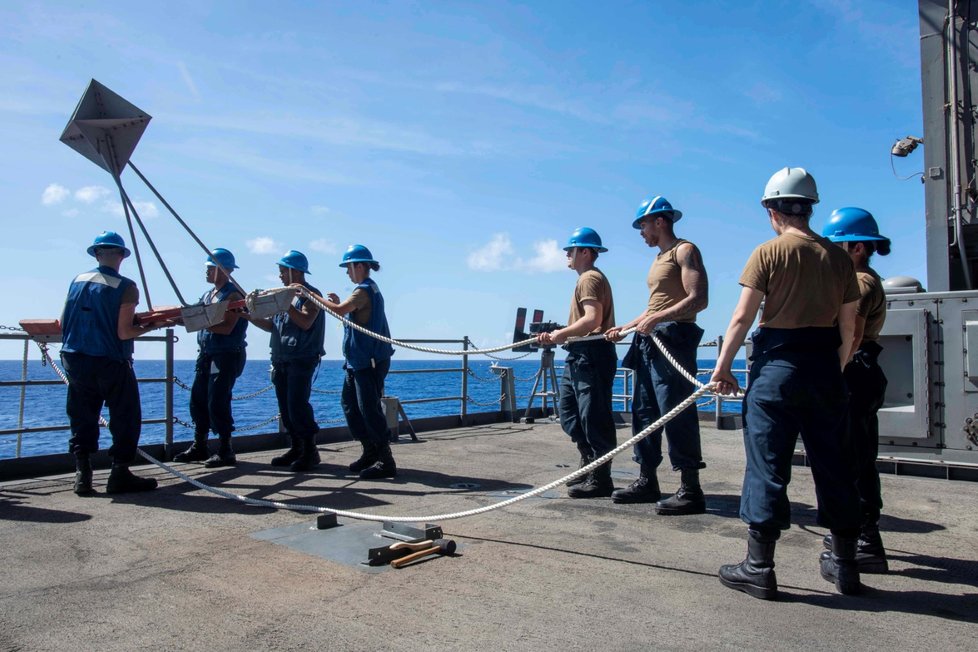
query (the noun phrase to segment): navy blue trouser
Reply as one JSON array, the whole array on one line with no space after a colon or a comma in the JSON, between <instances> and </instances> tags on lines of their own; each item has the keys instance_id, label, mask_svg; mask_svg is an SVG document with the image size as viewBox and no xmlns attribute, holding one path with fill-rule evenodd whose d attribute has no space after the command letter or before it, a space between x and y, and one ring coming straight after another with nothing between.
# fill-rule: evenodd
<instances>
[{"instance_id":1,"label":"navy blue trouser","mask_svg":"<svg viewBox=\"0 0 978 652\"><path fill-rule=\"evenodd\" d=\"M558 410L562 429L582 450L590 449L591 456L598 457L612 450L617 445L616 432L612 408L612 396L614 379L617 367L617 358L614 344L609 341L592 341L566 345L567 354L559 392Z\"/></svg>"},{"instance_id":2,"label":"navy blue trouser","mask_svg":"<svg viewBox=\"0 0 978 652\"><path fill-rule=\"evenodd\" d=\"M232 391L236 380L242 373L246 360L245 349L235 351L220 352L209 354L201 352L198 357L195 369L195 376L191 391L190 404L190 413L195 425L195 435L204 438L211 429L215 434L229 436L234 429L234 424L231 407Z\"/></svg>"},{"instance_id":3,"label":"navy blue trouser","mask_svg":"<svg viewBox=\"0 0 978 652\"><path fill-rule=\"evenodd\" d=\"M315 435L319 430L310 401L312 381L314 373L319 363L319 356L293 360L272 362L271 380L274 386L281 420L284 429L288 434L300 437Z\"/></svg>"},{"instance_id":4,"label":"navy blue trouser","mask_svg":"<svg viewBox=\"0 0 978 652\"><path fill-rule=\"evenodd\" d=\"M121 464L130 464L135 458L141 431L141 407L138 386L131 362L84 354L63 352L60 357L69 380L66 411L69 418L71 433L69 440L69 451L77 455L94 453L99 450L99 418L103 405L109 408L109 428L113 443L108 452L114 461Z\"/></svg>"},{"instance_id":5,"label":"navy blue trouser","mask_svg":"<svg viewBox=\"0 0 978 652\"><path fill-rule=\"evenodd\" d=\"M749 375L750 381L743 403L746 467L741 500L740 517L752 528L778 537L779 531L790 528L790 505L786 491L791 477L791 462L797 438L801 435L811 467L818 507L817 523L844 536L855 536L859 528L859 507L851 465L847 457L846 432L848 394L840 367L836 348L810 337L806 344L768 347L765 342L759 343L759 334L768 329L761 329L754 335L755 353ZM832 330L838 342L838 329L795 329L816 333Z\"/></svg>"},{"instance_id":6,"label":"navy blue trouser","mask_svg":"<svg viewBox=\"0 0 978 652\"><path fill-rule=\"evenodd\" d=\"M637 434L659 419L692 394L696 388L664 356L649 336L636 334L623 366L633 369L632 433ZM699 422L696 406L692 404L663 427L654 431L635 445L633 459L643 467L656 468L662 463L662 437L664 429L669 448L668 454L673 470L705 468L702 456ZM694 323L684 322L666 322L657 325L654 330L674 358L690 373L695 376L697 369L697 350L704 331Z\"/></svg>"},{"instance_id":7,"label":"navy blue trouser","mask_svg":"<svg viewBox=\"0 0 978 652\"><path fill-rule=\"evenodd\" d=\"M356 370L347 367L341 395L341 404L352 436L358 441L379 446L389 443L390 433L381 403L384 387L384 382L390 367L390 359L376 362L375 366Z\"/></svg>"},{"instance_id":8,"label":"navy blue trouser","mask_svg":"<svg viewBox=\"0 0 978 652\"><path fill-rule=\"evenodd\" d=\"M881 348L875 342L867 342L862 345L844 371L844 377L850 393L848 428L849 444L852 448L852 457L863 524L874 525L879 521L882 505L880 482L876 462L878 454L879 431L877 412L883 405L887 383L887 379L876 361Z\"/></svg>"}]
</instances>

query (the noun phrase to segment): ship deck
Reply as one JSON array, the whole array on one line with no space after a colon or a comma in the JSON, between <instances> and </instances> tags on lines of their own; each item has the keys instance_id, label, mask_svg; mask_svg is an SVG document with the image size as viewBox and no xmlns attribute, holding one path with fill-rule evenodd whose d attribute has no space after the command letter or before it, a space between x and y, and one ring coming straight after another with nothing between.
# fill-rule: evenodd
<instances>
[{"instance_id":1,"label":"ship deck","mask_svg":"<svg viewBox=\"0 0 978 652\"><path fill-rule=\"evenodd\" d=\"M707 514L682 517L656 517L651 505L615 505L610 499L570 500L561 489L487 514L437 523L460 547L457 556L433 558L399 570L358 566L368 548L393 542L379 538L380 524L341 518L337 528L316 531L314 515L244 505L206 493L154 466L139 470L161 480L157 492L111 497L101 493L107 473L96 471L97 497L79 498L72 493L70 475L0 483L0 544L4 552L0 590L0 649L49 650L74 649L295 650L447 650L824 649L973 649L978 610L977 483L883 475L885 514L881 526L892 564L889 575L865 576L862 596L842 597L817 572L823 530L815 525L814 488L808 468L794 466L791 493L794 525L780 540L776 558L781 597L768 603L720 586L716 568L744 558L746 531L737 514L744 460L740 433L703 426ZM359 450L351 441L319 444L324 463L315 472L297 475L267 465L273 451L242 454L237 468L210 470L179 464L197 479L246 496L394 515L452 512L488 504L563 476L576 461L575 451L556 424L498 424L424 433L422 442L395 446L400 474L394 481L360 481L342 472ZM616 485L624 486L636 476L637 466L623 453L613 467ZM660 476L664 491L674 490L679 475L666 470Z\"/></svg>"}]
</instances>

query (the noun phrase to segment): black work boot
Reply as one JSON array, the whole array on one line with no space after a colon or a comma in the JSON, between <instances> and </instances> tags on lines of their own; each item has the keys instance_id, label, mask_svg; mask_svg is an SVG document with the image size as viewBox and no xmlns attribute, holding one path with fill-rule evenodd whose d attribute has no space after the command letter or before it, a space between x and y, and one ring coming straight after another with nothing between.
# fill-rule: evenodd
<instances>
[{"instance_id":1,"label":"black work boot","mask_svg":"<svg viewBox=\"0 0 978 652\"><path fill-rule=\"evenodd\" d=\"M294 472L302 472L309 471L315 468L321 461L320 455L315 442L315 434L306 435L301 438L301 452L298 458L290 464L290 470Z\"/></svg>"},{"instance_id":2,"label":"black work boot","mask_svg":"<svg viewBox=\"0 0 978 652\"><path fill-rule=\"evenodd\" d=\"M820 572L824 579L835 584L837 590L841 593L847 595L858 594L861 590L859 567L856 561L857 538L853 537L845 537L833 532L832 541L832 550L824 553L820 556Z\"/></svg>"},{"instance_id":3,"label":"black work boot","mask_svg":"<svg viewBox=\"0 0 978 652\"><path fill-rule=\"evenodd\" d=\"M371 479L394 478L397 474L396 464L389 444L385 442L384 444L377 446L376 451L377 457L377 461L359 472L360 479Z\"/></svg>"},{"instance_id":4,"label":"black work boot","mask_svg":"<svg viewBox=\"0 0 978 652\"><path fill-rule=\"evenodd\" d=\"M597 467L587 476L587 480L582 484L570 488L567 493L568 497L577 499L580 498L589 498L606 497L611 496L614 491L614 487L611 477L611 463L610 461Z\"/></svg>"},{"instance_id":5,"label":"black work boot","mask_svg":"<svg viewBox=\"0 0 978 652\"><path fill-rule=\"evenodd\" d=\"M128 464L113 463L109 477L107 482L106 493L111 494L142 492L156 489L158 484L156 479L139 477L133 474L130 470Z\"/></svg>"},{"instance_id":6,"label":"black work boot","mask_svg":"<svg viewBox=\"0 0 978 652\"><path fill-rule=\"evenodd\" d=\"M660 515L680 515L703 514L706 510L705 497L699 483L699 469L681 469L681 485L674 495L657 503L655 512Z\"/></svg>"},{"instance_id":7,"label":"black work boot","mask_svg":"<svg viewBox=\"0 0 978 652\"><path fill-rule=\"evenodd\" d=\"M182 463L206 461L209 457L207 441L207 433L199 434L195 433L194 442L184 451L174 455L173 461Z\"/></svg>"},{"instance_id":8,"label":"black work boot","mask_svg":"<svg viewBox=\"0 0 978 652\"><path fill-rule=\"evenodd\" d=\"M660 501L661 493L658 483L655 468L642 465L639 478L626 488L615 490L611 495L614 503L650 503Z\"/></svg>"},{"instance_id":9,"label":"black work boot","mask_svg":"<svg viewBox=\"0 0 978 652\"><path fill-rule=\"evenodd\" d=\"M272 458L270 464L273 466L289 466L301 456L302 452L302 440L298 437L294 435L290 435L291 442L291 446L284 454Z\"/></svg>"},{"instance_id":10,"label":"black work boot","mask_svg":"<svg viewBox=\"0 0 978 652\"><path fill-rule=\"evenodd\" d=\"M580 443L576 443L579 452L581 456L578 470L586 466L595 460L590 447ZM565 486L575 486L585 482L590 474L583 474L565 483Z\"/></svg>"},{"instance_id":11,"label":"black work boot","mask_svg":"<svg viewBox=\"0 0 978 652\"><path fill-rule=\"evenodd\" d=\"M207 459L204 464L205 468L216 468L236 465L236 458L231 445L231 434L222 435L219 435L219 451Z\"/></svg>"},{"instance_id":12,"label":"black work boot","mask_svg":"<svg viewBox=\"0 0 978 652\"><path fill-rule=\"evenodd\" d=\"M757 530L749 529L748 547L746 559L738 564L721 566L719 570L719 579L724 586L747 593L754 597L767 600L775 599L777 595L777 581L774 566L774 555L777 538Z\"/></svg>"},{"instance_id":13,"label":"black work boot","mask_svg":"<svg viewBox=\"0 0 978 652\"><path fill-rule=\"evenodd\" d=\"M871 574L884 574L888 572L888 563L877 523L862 526L859 538L857 542L856 559L860 573ZM832 534L827 534L822 541L827 550L832 550ZM821 557L826 557L831 553L823 552Z\"/></svg>"},{"instance_id":14,"label":"black work boot","mask_svg":"<svg viewBox=\"0 0 978 652\"><path fill-rule=\"evenodd\" d=\"M377 447L371 442L365 440L360 442L362 449L361 456L355 461L348 466L349 471L353 473L358 473L374 464L378 461Z\"/></svg>"},{"instance_id":15,"label":"black work boot","mask_svg":"<svg viewBox=\"0 0 978 652\"><path fill-rule=\"evenodd\" d=\"M88 496L96 493L92 485L93 477L93 472L89 455L80 453L76 455L76 471L73 490L76 495L83 496Z\"/></svg>"}]
</instances>

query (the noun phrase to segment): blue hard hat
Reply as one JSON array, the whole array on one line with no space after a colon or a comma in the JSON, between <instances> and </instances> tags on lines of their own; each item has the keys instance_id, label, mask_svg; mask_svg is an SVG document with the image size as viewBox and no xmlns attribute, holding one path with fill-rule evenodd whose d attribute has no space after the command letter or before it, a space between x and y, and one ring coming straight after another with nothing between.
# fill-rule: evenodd
<instances>
[{"instance_id":1,"label":"blue hard hat","mask_svg":"<svg viewBox=\"0 0 978 652\"><path fill-rule=\"evenodd\" d=\"M338 267L344 267L349 264L354 263L375 263L379 264L379 262L373 259L371 252L365 246L358 244L350 245L342 257L342 261Z\"/></svg>"},{"instance_id":2,"label":"blue hard hat","mask_svg":"<svg viewBox=\"0 0 978 652\"><path fill-rule=\"evenodd\" d=\"M854 207L844 207L833 211L822 231L822 235L833 242L876 242L876 249L882 256L890 253L890 239L880 235L877 223L872 214L862 208Z\"/></svg>"},{"instance_id":3,"label":"blue hard hat","mask_svg":"<svg viewBox=\"0 0 978 652\"><path fill-rule=\"evenodd\" d=\"M129 256L131 252L125 245L123 238L115 232L111 231L104 231L95 238L92 245L87 249L87 253L92 256L96 256L96 249L101 248L122 248L124 258Z\"/></svg>"},{"instance_id":4,"label":"blue hard hat","mask_svg":"<svg viewBox=\"0 0 978 652\"><path fill-rule=\"evenodd\" d=\"M673 223L677 222L682 216L682 212L673 208L670 202L662 196L657 196L651 199L644 200L640 205L632 225L634 229L641 229L640 222L645 216L656 216L669 217Z\"/></svg>"},{"instance_id":5,"label":"blue hard hat","mask_svg":"<svg viewBox=\"0 0 978 652\"><path fill-rule=\"evenodd\" d=\"M308 260L306 256L297 250L290 250L278 261L278 265L299 271L306 274L310 274L309 269Z\"/></svg>"},{"instance_id":6,"label":"blue hard hat","mask_svg":"<svg viewBox=\"0 0 978 652\"><path fill-rule=\"evenodd\" d=\"M214 248L207 257L206 264L209 267L221 267L227 270L239 269L235 262L235 258L232 252L225 248Z\"/></svg>"},{"instance_id":7,"label":"blue hard hat","mask_svg":"<svg viewBox=\"0 0 978 652\"><path fill-rule=\"evenodd\" d=\"M595 249L599 252L607 252L607 248L603 247L601 239L597 232L593 229L588 227L580 227L573 232L570 237L566 246L564 247L564 251L568 251L576 247L581 248L588 248Z\"/></svg>"}]
</instances>

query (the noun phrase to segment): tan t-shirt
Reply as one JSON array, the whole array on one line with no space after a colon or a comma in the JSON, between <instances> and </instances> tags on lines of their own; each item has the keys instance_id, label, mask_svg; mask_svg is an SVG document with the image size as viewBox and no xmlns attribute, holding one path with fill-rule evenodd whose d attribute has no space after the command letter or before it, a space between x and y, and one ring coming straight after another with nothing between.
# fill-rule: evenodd
<instances>
[{"instance_id":1,"label":"tan t-shirt","mask_svg":"<svg viewBox=\"0 0 978 652\"><path fill-rule=\"evenodd\" d=\"M689 244L695 248L693 244L683 239L679 239L670 249L657 255L650 268L647 278L647 283L650 294L646 315L670 308L687 297L688 293L683 285L681 267L677 260L677 253L681 244ZM680 322L696 322L696 312L692 312L680 315L674 320Z\"/></svg>"},{"instance_id":2,"label":"tan t-shirt","mask_svg":"<svg viewBox=\"0 0 978 652\"><path fill-rule=\"evenodd\" d=\"M347 301L352 301L353 309L349 314L349 318L358 325L365 326L369 323L372 312L372 301L368 292L362 288L357 287L353 292Z\"/></svg>"},{"instance_id":3,"label":"tan t-shirt","mask_svg":"<svg viewBox=\"0 0 978 652\"><path fill-rule=\"evenodd\" d=\"M862 341L877 341L881 330L884 324L886 315L886 300L881 278L873 269L856 272L859 289L861 296L857 308L857 315L866 319Z\"/></svg>"},{"instance_id":4,"label":"tan t-shirt","mask_svg":"<svg viewBox=\"0 0 978 652\"><path fill-rule=\"evenodd\" d=\"M614 308L612 293L610 284L604 274L597 267L585 272L578 277L570 309L570 314L568 320L568 326L584 316L584 309L583 302L588 301L597 301L601 307L601 325L587 334L598 334L603 333L615 325Z\"/></svg>"},{"instance_id":5,"label":"tan t-shirt","mask_svg":"<svg viewBox=\"0 0 978 652\"><path fill-rule=\"evenodd\" d=\"M841 305L860 299L859 290L852 261L844 250L822 237L785 233L756 247L748 260L739 281L740 285L760 291L766 296L760 322L761 327L792 329L807 327L830 327L836 324Z\"/></svg>"}]
</instances>

